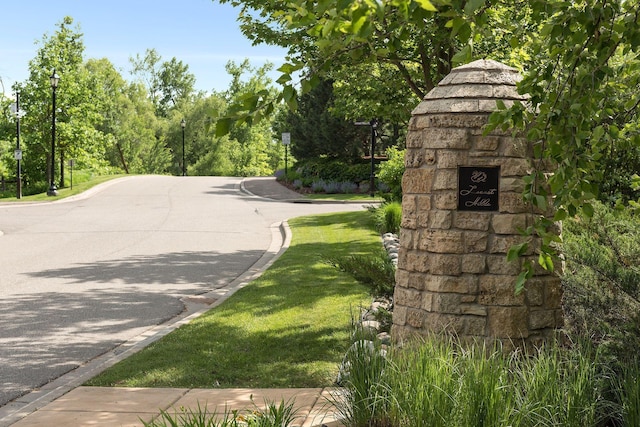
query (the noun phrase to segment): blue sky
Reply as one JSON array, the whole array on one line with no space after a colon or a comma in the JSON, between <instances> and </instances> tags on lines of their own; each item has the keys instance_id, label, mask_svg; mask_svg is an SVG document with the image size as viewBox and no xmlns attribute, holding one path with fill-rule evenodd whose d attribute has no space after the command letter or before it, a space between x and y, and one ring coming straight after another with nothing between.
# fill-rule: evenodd
<instances>
[{"instance_id":1,"label":"blue sky","mask_svg":"<svg viewBox=\"0 0 640 427\"><path fill-rule=\"evenodd\" d=\"M53 34L64 17L71 16L84 35L85 59L107 57L127 80L131 80L129 58L138 54L143 55L147 49L155 48L164 61L174 57L189 66L189 70L196 78L196 89L206 91L227 89L230 80L225 70L225 65L230 59L238 63L248 58L253 66L259 66L268 61L274 63L276 68L283 62L285 54L283 49L267 45L254 46L242 35L236 22L238 11L228 4L222 5L210 0L1 0L0 7L0 76L7 95L11 94L11 85L16 81L24 81L28 76L28 63L36 54L43 36ZM274 71L272 77L278 77Z\"/></svg>"}]
</instances>

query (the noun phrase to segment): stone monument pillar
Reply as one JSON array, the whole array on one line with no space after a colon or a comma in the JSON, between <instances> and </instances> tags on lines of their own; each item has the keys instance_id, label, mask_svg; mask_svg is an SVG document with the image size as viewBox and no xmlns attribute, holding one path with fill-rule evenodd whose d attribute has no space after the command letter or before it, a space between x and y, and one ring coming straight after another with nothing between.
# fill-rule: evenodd
<instances>
[{"instance_id":1,"label":"stone monument pillar","mask_svg":"<svg viewBox=\"0 0 640 427\"><path fill-rule=\"evenodd\" d=\"M435 87L413 111L406 143L405 172L403 178L403 214L395 292L392 334L395 340L402 340L414 334L452 333L464 340L500 341L508 348L523 345L538 345L549 339L562 323L560 279L554 274L539 269L521 294L515 295L515 282L521 268L519 263L506 261L506 253L512 245L524 242L520 231L532 223L535 213L522 201L523 179L531 170L530 151L524 138L513 137L510 132L496 131L484 136L482 130L499 99L508 104L527 99L517 93L515 85L520 77L516 70L493 60L479 60L455 69Z\"/></svg>"}]
</instances>

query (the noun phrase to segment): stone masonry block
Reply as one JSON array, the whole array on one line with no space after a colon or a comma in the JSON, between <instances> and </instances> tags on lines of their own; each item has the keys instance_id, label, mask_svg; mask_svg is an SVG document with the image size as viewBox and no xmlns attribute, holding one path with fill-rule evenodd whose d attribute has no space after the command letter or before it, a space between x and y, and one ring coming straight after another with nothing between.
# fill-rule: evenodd
<instances>
[{"instance_id":1,"label":"stone masonry block","mask_svg":"<svg viewBox=\"0 0 640 427\"><path fill-rule=\"evenodd\" d=\"M429 275L426 273L411 273L409 276L407 281L403 282L407 288L408 287L421 291L425 291L425 280Z\"/></svg>"},{"instance_id":2,"label":"stone masonry block","mask_svg":"<svg viewBox=\"0 0 640 427\"><path fill-rule=\"evenodd\" d=\"M396 286L395 289L401 288L405 288L409 287L409 279L412 273L408 272L407 270L401 269L396 269L394 277L395 277Z\"/></svg>"},{"instance_id":3,"label":"stone masonry block","mask_svg":"<svg viewBox=\"0 0 640 427\"><path fill-rule=\"evenodd\" d=\"M491 254L507 254L509 249L514 245L521 244L524 240L523 236L517 235L494 235L489 244L489 248L488 249Z\"/></svg>"},{"instance_id":4,"label":"stone masonry block","mask_svg":"<svg viewBox=\"0 0 640 427\"><path fill-rule=\"evenodd\" d=\"M525 186L523 179L520 177L501 177L499 185L500 185L500 192L511 193L516 193L521 195L524 190Z\"/></svg>"},{"instance_id":5,"label":"stone masonry block","mask_svg":"<svg viewBox=\"0 0 640 427\"><path fill-rule=\"evenodd\" d=\"M425 141L424 136L424 130L415 130L417 131L412 131L407 134L406 140L405 144L407 149L422 149L424 141Z\"/></svg>"},{"instance_id":6,"label":"stone masonry block","mask_svg":"<svg viewBox=\"0 0 640 427\"><path fill-rule=\"evenodd\" d=\"M409 250L416 249L419 236L419 230L413 230L405 228L401 228L399 235L400 248L404 248Z\"/></svg>"},{"instance_id":7,"label":"stone masonry block","mask_svg":"<svg viewBox=\"0 0 640 427\"><path fill-rule=\"evenodd\" d=\"M423 132L424 141L423 146L425 148L438 149L455 149L466 150L471 147L470 135L468 129L452 128L426 128Z\"/></svg>"},{"instance_id":8,"label":"stone masonry block","mask_svg":"<svg viewBox=\"0 0 640 427\"><path fill-rule=\"evenodd\" d=\"M499 205L500 213L526 213L530 210L527 205L524 201L522 197L522 193L501 192L499 198Z\"/></svg>"},{"instance_id":9,"label":"stone masonry block","mask_svg":"<svg viewBox=\"0 0 640 427\"><path fill-rule=\"evenodd\" d=\"M535 311L531 311L529 317L529 325L532 330L541 329L552 328L556 328L555 310L537 310Z\"/></svg>"},{"instance_id":10,"label":"stone masonry block","mask_svg":"<svg viewBox=\"0 0 640 427\"><path fill-rule=\"evenodd\" d=\"M481 315L476 315L471 313L463 318L463 330L465 335L474 336L484 336L486 333L486 327L487 321L486 317L486 310L483 310L485 314Z\"/></svg>"},{"instance_id":11,"label":"stone masonry block","mask_svg":"<svg viewBox=\"0 0 640 427\"><path fill-rule=\"evenodd\" d=\"M473 137L473 149L477 151L496 151L500 147L501 137L489 135L487 136L478 135Z\"/></svg>"},{"instance_id":12,"label":"stone masonry block","mask_svg":"<svg viewBox=\"0 0 640 427\"><path fill-rule=\"evenodd\" d=\"M462 333L464 330L464 320L462 316L445 313L431 313L431 315L427 317L425 325L432 331L436 333L448 333L457 335Z\"/></svg>"},{"instance_id":13,"label":"stone masonry block","mask_svg":"<svg viewBox=\"0 0 640 427\"><path fill-rule=\"evenodd\" d=\"M431 275L424 275L424 285L425 289L431 292L444 293L468 294L477 292L477 277L469 275L459 276Z\"/></svg>"},{"instance_id":14,"label":"stone masonry block","mask_svg":"<svg viewBox=\"0 0 640 427\"><path fill-rule=\"evenodd\" d=\"M461 255L443 254L429 254L426 261L428 266L426 270L432 274L441 275L447 275L458 276L462 273L461 268Z\"/></svg>"},{"instance_id":15,"label":"stone masonry block","mask_svg":"<svg viewBox=\"0 0 640 427\"><path fill-rule=\"evenodd\" d=\"M422 328L426 318L426 314L424 311L416 309L411 309L411 308L407 310L406 324L415 328Z\"/></svg>"},{"instance_id":16,"label":"stone masonry block","mask_svg":"<svg viewBox=\"0 0 640 427\"><path fill-rule=\"evenodd\" d=\"M529 159L517 158L508 158L503 160L503 164L501 168L501 176L506 177L514 177L512 176L520 177L528 175L531 171L532 167Z\"/></svg>"},{"instance_id":17,"label":"stone masonry block","mask_svg":"<svg viewBox=\"0 0 640 427\"><path fill-rule=\"evenodd\" d=\"M464 249L463 239L464 237L462 231L450 230L432 230L424 230L418 244L418 249L430 252L439 253L462 253Z\"/></svg>"},{"instance_id":18,"label":"stone masonry block","mask_svg":"<svg viewBox=\"0 0 640 427\"><path fill-rule=\"evenodd\" d=\"M429 254L417 251L406 251L406 265L401 266L399 261L398 268L403 268L411 272L420 272L425 273L430 271L429 269L430 265L429 258Z\"/></svg>"},{"instance_id":19,"label":"stone masonry block","mask_svg":"<svg viewBox=\"0 0 640 427\"><path fill-rule=\"evenodd\" d=\"M532 154L528 143L526 138L503 138L502 142L502 146L501 150L504 157L518 157L522 158L529 157L528 154Z\"/></svg>"},{"instance_id":20,"label":"stone masonry block","mask_svg":"<svg viewBox=\"0 0 640 427\"><path fill-rule=\"evenodd\" d=\"M453 215L450 210L435 210L431 212L428 224L428 228L433 229L450 229L452 225L452 221Z\"/></svg>"},{"instance_id":21,"label":"stone masonry block","mask_svg":"<svg viewBox=\"0 0 640 427\"><path fill-rule=\"evenodd\" d=\"M494 215L492 221L492 228L496 234L520 234L520 232L526 229L527 225L528 214L500 214L498 215Z\"/></svg>"},{"instance_id":22,"label":"stone masonry block","mask_svg":"<svg viewBox=\"0 0 640 427\"><path fill-rule=\"evenodd\" d=\"M413 149L407 149L406 152L404 162L406 168L418 168L424 165L431 166L435 164L435 150Z\"/></svg>"},{"instance_id":23,"label":"stone masonry block","mask_svg":"<svg viewBox=\"0 0 640 427\"><path fill-rule=\"evenodd\" d=\"M435 169L431 169L421 168L419 169L406 169L403 175L402 183L403 194L425 194L431 192Z\"/></svg>"},{"instance_id":24,"label":"stone masonry block","mask_svg":"<svg viewBox=\"0 0 640 427\"><path fill-rule=\"evenodd\" d=\"M438 169L435 173L435 178L433 184L432 191L446 190L456 190L458 185L458 174L457 169Z\"/></svg>"},{"instance_id":25,"label":"stone masonry block","mask_svg":"<svg viewBox=\"0 0 640 427\"><path fill-rule=\"evenodd\" d=\"M552 273L547 277L545 279L545 300L544 304L545 308L550 309L557 309L561 308L562 304L562 297L563 293L561 279Z\"/></svg>"},{"instance_id":26,"label":"stone masonry block","mask_svg":"<svg viewBox=\"0 0 640 427\"><path fill-rule=\"evenodd\" d=\"M434 301L437 296L432 293L427 292L423 292L422 299L420 307L423 311L430 312L434 311Z\"/></svg>"},{"instance_id":27,"label":"stone masonry block","mask_svg":"<svg viewBox=\"0 0 640 427\"><path fill-rule=\"evenodd\" d=\"M455 214L454 222L454 226L459 229L467 230L486 231L489 229L489 224L492 217L492 213L486 212L479 212L457 211Z\"/></svg>"},{"instance_id":28,"label":"stone masonry block","mask_svg":"<svg viewBox=\"0 0 640 427\"><path fill-rule=\"evenodd\" d=\"M468 151L452 150L437 150L437 160L436 165L438 168L445 169L456 168L461 165L468 164Z\"/></svg>"},{"instance_id":29,"label":"stone masonry block","mask_svg":"<svg viewBox=\"0 0 640 427\"><path fill-rule=\"evenodd\" d=\"M443 191L434 194L434 204L436 209L447 210L457 210L457 191Z\"/></svg>"},{"instance_id":30,"label":"stone masonry block","mask_svg":"<svg viewBox=\"0 0 640 427\"><path fill-rule=\"evenodd\" d=\"M471 128L469 129L480 128L487 124L489 114L482 113L480 114L466 114L462 115L442 114L429 114L415 117L416 119L416 123L421 125L423 129L424 127L446 128Z\"/></svg>"},{"instance_id":31,"label":"stone masonry block","mask_svg":"<svg viewBox=\"0 0 640 427\"><path fill-rule=\"evenodd\" d=\"M480 294L478 302L483 305L488 306L522 306L525 301L525 293L515 294L515 277L510 276L488 275L484 275L479 278L479 284Z\"/></svg>"},{"instance_id":32,"label":"stone masonry block","mask_svg":"<svg viewBox=\"0 0 640 427\"><path fill-rule=\"evenodd\" d=\"M520 339L529 337L528 318L528 309L525 307L489 307L487 311L487 335L491 337L514 339Z\"/></svg>"},{"instance_id":33,"label":"stone masonry block","mask_svg":"<svg viewBox=\"0 0 640 427\"><path fill-rule=\"evenodd\" d=\"M412 195L405 195L402 199L402 212L401 227L411 229L415 229L417 225L417 213L416 196Z\"/></svg>"},{"instance_id":34,"label":"stone masonry block","mask_svg":"<svg viewBox=\"0 0 640 427\"><path fill-rule=\"evenodd\" d=\"M396 304L403 306L415 308L421 308L422 302L422 293L416 290L404 287L396 287L394 294L394 300Z\"/></svg>"},{"instance_id":35,"label":"stone masonry block","mask_svg":"<svg viewBox=\"0 0 640 427\"><path fill-rule=\"evenodd\" d=\"M406 324L407 312L407 308L402 306L395 306L393 312L392 316L393 324L396 325L403 326Z\"/></svg>"},{"instance_id":36,"label":"stone masonry block","mask_svg":"<svg viewBox=\"0 0 640 427\"><path fill-rule=\"evenodd\" d=\"M506 254L501 254L499 255L488 255L486 258L488 270L489 274L504 275L510 275L516 277L520 273L521 269L521 261L507 261Z\"/></svg>"},{"instance_id":37,"label":"stone masonry block","mask_svg":"<svg viewBox=\"0 0 640 427\"><path fill-rule=\"evenodd\" d=\"M428 126L429 126L429 122L426 116L412 116L410 120L409 121L408 127L408 131L411 132L419 131L423 129Z\"/></svg>"},{"instance_id":38,"label":"stone masonry block","mask_svg":"<svg viewBox=\"0 0 640 427\"><path fill-rule=\"evenodd\" d=\"M467 305L461 305L460 310L461 314L477 316L486 316L487 314L487 307L481 305L475 304L471 304Z\"/></svg>"},{"instance_id":39,"label":"stone masonry block","mask_svg":"<svg viewBox=\"0 0 640 427\"><path fill-rule=\"evenodd\" d=\"M423 228L427 227L432 213L431 208L432 204L430 195L419 195L416 200L417 212L417 228Z\"/></svg>"},{"instance_id":40,"label":"stone masonry block","mask_svg":"<svg viewBox=\"0 0 640 427\"><path fill-rule=\"evenodd\" d=\"M461 295L453 293L441 293L433 295L432 307L432 311L441 313L454 314L460 314L461 310Z\"/></svg>"},{"instance_id":41,"label":"stone masonry block","mask_svg":"<svg viewBox=\"0 0 640 427\"><path fill-rule=\"evenodd\" d=\"M464 254L462 258L462 273L479 274L483 274L486 272L487 256L483 254Z\"/></svg>"},{"instance_id":42,"label":"stone masonry block","mask_svg":"<svg viewBox=\"0 0 640 427\"><path fill-rule=\"evenodd\" d=\"M535 277L528 280L525 285L525 290L524 292L525 296L526 304L531 307L538 307L543 305L544 303L545 283L544 279L540 280L541 279Z\"/></svg>"},{"instance_id":43,"label":"stone masonry block","mask_svg":"<svg viewBox=\"0 0 640 427\"><path fill-rule=\"evenodd\" d=\"M489 235L487 232L477 231L464 231L464 237L465 251L468 253L475 253L484 252L487 250Z\"/></svg>"}]
</instances>

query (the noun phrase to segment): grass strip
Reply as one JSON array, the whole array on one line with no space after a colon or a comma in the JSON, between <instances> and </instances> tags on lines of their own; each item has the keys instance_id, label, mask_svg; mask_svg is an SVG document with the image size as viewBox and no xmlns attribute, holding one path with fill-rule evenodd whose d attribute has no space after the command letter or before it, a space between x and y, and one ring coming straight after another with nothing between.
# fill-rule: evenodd
<instances>
[{"instance_id":1,"label":"grass strip","mask_svg":"<svg viewBox=\"0 0 640 427\"><path fill-rule=\"evenodd\" d=\"M282 387L325 387L334 384L339 364L348 348L352 315L369 301L367 290L350 276L325 263L324 258L371 253L380 247L379 236L374 232L368 211L301 217L289 221L293 235L290 247L263 275L238 291L222 304L90 380L86 385L101 386L204 388L225 387L277 388Z\"/></svg>"},{"instance_id":2,"label":"grass strip","mask_svg":"<svg viewBox=\"0 0 640 427\"><path fill-rule=\"evenodd\" d=\"M22 203L42 201L53 201L65 198L79 194L99 184L115 179L131 175L120 174L114 175L103 175L95 176L90 173L83 173L83 171L76 171L74 174L74 178L73 189L69 186L58 189L58 196L48 196L45 192L32 195L25 195L20 199L15 198L15 189L9 192L5 192L2 194L12 194L8 197L0 197L0 204L4 202L17 202Z\"/></svg>"}]
</instances>

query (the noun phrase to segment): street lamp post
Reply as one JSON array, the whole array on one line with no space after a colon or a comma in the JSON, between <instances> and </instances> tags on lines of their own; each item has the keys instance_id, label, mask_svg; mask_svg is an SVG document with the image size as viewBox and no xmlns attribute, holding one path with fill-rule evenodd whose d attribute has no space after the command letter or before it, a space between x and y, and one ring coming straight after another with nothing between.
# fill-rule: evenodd
<instances>
[{"instance_id":1,"label":"street lamp post","mask_svg":"<svg viewBox=\"0 0 640 427\"><path fill-rule=\"evenodd\" d=\"M369 184L370 194L373 198L375 195L375 159L376 135L376 130L379 122L375 119L368 122L360 121L353 123L357 126L371 126L371 145L370 149L371 157L370 183Z\"/></svg>"},{"instance_id":2,"label":"street lamp post","mask_svg":"<svg viewBox=\"0 0 640 427\"><path fill-rule=\"evenodd\" d=\"M20 92L16 91L16 101L12 108L14 114L16 118L16 149L13 157L17 160L16 183L16 198L20 200L22 196L21 169L22 152L20 144L20 118L24 115L24 111L20 111L19 97L19 93Z\"/></svg>"},{"instance_id":3,"label":"street lamp post","mask_svg":"<svg viewBox=\"0 0 640 427\"><path fill-rule=\"evenodd\" d=\"M375 197L375 160L376 138L376 131L378 123L376 119L372 119L370 123L371 129L371 159L370 182L370 193L371 197Z\"/></svg>"},{"instance_id":4,"label":"street lamp post","mask_svg":"<svg viewBox=\"0 0 640 427\"><path fill-rule=\"evenodd\" d=\"M60 79L54 69L53 73L50 77L50 81L52 89L52 123L51 146L51 159L50 184L49 189L47 193L48 196L57 196L58 194L57 189L55 185L54 179L55 165L55 139L56 131L55 133L56 125L56 90Z\"/></svg>"},{"instance_id":5,"label":"street lamp post","mask_svg":"<svg viewBox=\"0 0 640 427\"><path fill-rule=\"evenodd\" d=\"M184 118L180 121L180 125L182 129L182 176L186 176L185 154L185 132L186 122Z\"/></svg>"}]
</instances>

